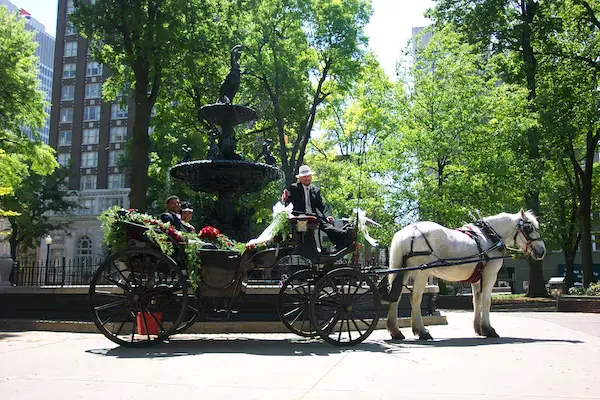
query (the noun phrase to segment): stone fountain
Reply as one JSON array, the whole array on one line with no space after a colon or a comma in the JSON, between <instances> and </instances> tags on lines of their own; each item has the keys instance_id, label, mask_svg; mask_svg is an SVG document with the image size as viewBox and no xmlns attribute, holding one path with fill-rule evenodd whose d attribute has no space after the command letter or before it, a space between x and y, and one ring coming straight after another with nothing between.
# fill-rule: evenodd
<instances>
[{"instance_id":1,"label":"stone fountain","mask_svg":"<svg viewBox=\"0 0 600 400\"><path fill-rule=\"evenodd\" d=\"M240 67L239 63L242 47L238 45L232 48L230 54L231 69L221 86L219 97L216 103L203 106L199 111L215 132L216 139L211 141L211 149L209 153L209 159L183 162L173 167L170 172L172 177L183 181L194 191L214 194L218 196L208 220L210 225L214 226L230 237L240 241L250 240L250 219L245 207L236 207L236 201L241 195L261 191L268 183L283 178L283 172L275 166L243 160L236 150L235 126L257 119L257 114L252 108L232 103L240 85Z\"/></svg>"}]
</instances>

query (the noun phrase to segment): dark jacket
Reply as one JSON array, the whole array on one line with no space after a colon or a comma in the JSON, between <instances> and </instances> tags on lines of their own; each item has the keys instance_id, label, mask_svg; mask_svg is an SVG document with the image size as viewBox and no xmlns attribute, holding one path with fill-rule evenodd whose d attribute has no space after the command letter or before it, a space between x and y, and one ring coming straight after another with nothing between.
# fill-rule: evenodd
<instances>
[{"instance_id":1,"label":"dark jacket","mask_svg":"<svg viewBox=\"0 0 600 400\"><path fill-rule=\"evenodd\" d=\"M306 212L304 190L303 185L298 182L291 185L287 188L290 193L285 203L287 205L292 202L294 206L294 212ZM320 193L320 189L313 185L309 185L310 201L313 213L326 217L330 216L332 215L323 201ZM320 213L316 211L314 211L319 209Z\"/></svg>"},{"instance_id":2,"label":"dark jacket","mask_svg":"<svg viewBox=\"0 0 600 400\"><path fill-rule=\"evenodd\" d=\"M188 230L182 223L182 222L178 216L174 213L170 211L168 211L160 215L160 217L161 221L165 223L169 223L177 230L185 232L188 232Z\"/></svg>"}]
</instances>

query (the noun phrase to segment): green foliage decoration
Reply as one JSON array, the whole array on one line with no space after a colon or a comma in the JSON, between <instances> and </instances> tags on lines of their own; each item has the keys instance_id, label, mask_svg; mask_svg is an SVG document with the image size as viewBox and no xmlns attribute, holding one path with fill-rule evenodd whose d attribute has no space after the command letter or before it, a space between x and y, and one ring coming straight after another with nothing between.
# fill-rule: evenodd
<instances>
[{"instance_id":1,"label":"green foliage decoration","mask_svg":"<svg viewBox=\"0 0 600 400\"><path fill-rule=\"evenodd\" d=\"M291 237L291 231L286 212L280 212L275 216L271 225L272 237L262 242L249 244L237 242L221 233L216 228L208 226L202 228L198 234L178 231L169 223L165 223L150 215L131 210L127 211L115 206L101 213L98 218L101 222L101 227L103 235L103 243L114 252L122 250L127 246L126 222L142 225L146 229L142 235L168 256L174 255L174 241L184 244L185 261L188 274L188 279L193 289L197 288L200 281L200 270L202 266L201 257L201 250L211 243L221 250L235 251L242 254L247 251L257 251L267 248L275 243L287 240Z\"/></svg>"}]
</instances>

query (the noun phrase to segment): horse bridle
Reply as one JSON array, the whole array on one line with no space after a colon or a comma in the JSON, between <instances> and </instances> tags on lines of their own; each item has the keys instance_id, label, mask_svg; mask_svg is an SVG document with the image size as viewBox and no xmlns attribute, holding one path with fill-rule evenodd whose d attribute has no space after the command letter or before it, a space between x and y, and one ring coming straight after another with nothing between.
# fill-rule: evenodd
<instances>
[{"instance_id":1,"label":"horse bridle","mask_svg":"<svg viewBox=\"0 0 600 400\"><path fill-rule=\"evenodd\" d=\"M531 238L530 234L536 230L532 222L521 219L517 225L516 231L513 240L514 246L518 245L516 241L518 234L521 233L526 242L525 252L530 251L533 243L537 241L543 241L542 237L536 238ZM517 249L509 248L503 241L500 235L485 220L482 219L475 222L474 225L480 228L484 234L490 238L496 244L495 247L500 248L504 248L509 250L518 251Z\"/></svg>"},{"instance_id":2,"label":"horse bridle","mask_svg":"<svg viewBox=\"0 0 600 400\"><path fill-rule=\"evenodd\" d=\"M530 251L534 242L539 241L543 241L541 236L537 238L533 238L529 235L536 230L532 222L521 219L518 224L515 234L513 238L513 241L516 246L517 242L517 237L520 232L526 242L525 252Z\"/></svg>"}]
</instances>

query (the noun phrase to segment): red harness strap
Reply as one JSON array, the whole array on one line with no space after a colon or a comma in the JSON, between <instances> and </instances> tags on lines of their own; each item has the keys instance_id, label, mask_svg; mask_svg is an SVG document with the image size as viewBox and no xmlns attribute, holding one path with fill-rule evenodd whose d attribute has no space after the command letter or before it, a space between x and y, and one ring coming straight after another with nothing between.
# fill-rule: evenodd
<instances>
[{"instance_id":1,"label":"red harness strap","mask_svg":"<svg viewBox=\"0 0 600 400\"><path fill-rule=\"evenodd\" d=\"M480 261L475 267L472 273L468 279L463 280L458 282L465 283L476 283L482 279L483 271L486 264L484 262ZM470 229L466 228L457 228L456 230L465 234L475 240L474 232Z\"/></svg>"}]
</instances>

